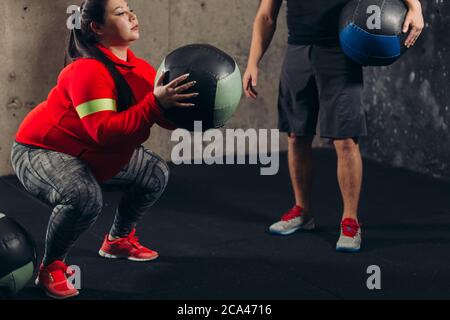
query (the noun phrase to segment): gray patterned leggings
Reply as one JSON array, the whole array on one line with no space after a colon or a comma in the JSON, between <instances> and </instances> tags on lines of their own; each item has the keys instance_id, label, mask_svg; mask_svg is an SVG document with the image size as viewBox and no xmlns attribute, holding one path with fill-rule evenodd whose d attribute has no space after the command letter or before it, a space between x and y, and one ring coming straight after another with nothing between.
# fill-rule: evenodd
<instances>
[{"instance_id":1,"label":"gray patterned leggings","mask_svg":"<svg viewBox=\"0 0 450 320\"><path fill-rule=\"evenodd\" d=\"M34 148L14 142L11 153L11 158L13 169L26 190L35 197L53 208L47 229L43 262L46 265L56 260L64 260L77 239L85 231L95 222L101 212L103 206L102 191L124 191L123 196L116 211L114 222L110 232L112 236L123 237L128 235L147 211L158 199L162 194L168 182L169 174L169 169L165 161L157 155L141 146L137 147L129 163L113 178L105 182L99 183L85 163L76 157L61 153L40 148Z\"/></svg>"}]
</instances>

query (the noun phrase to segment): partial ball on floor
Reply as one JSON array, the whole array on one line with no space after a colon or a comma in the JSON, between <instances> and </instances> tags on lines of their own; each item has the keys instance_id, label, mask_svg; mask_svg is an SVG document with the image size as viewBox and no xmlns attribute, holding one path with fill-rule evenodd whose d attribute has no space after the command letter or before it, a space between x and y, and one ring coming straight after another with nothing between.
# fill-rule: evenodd
<instances>
[{"instance_id":1,"label":"partial ball on floor","mask_svg":"<svg viewBox=\"0 0 450 320\"><path fill-rule=\"evenodd\" d=\"M32 277L37 263L37 258L34 243L28 232L15 220L0 213L0 287L10 293L16 293L24 287Z\"/></svg>"},{"instance_id":2,"label":"partial ball on floor","mask_svg":"<svg viewBox=\"0 0 450 320\"><path fill-rule=\"evenodd\" d=\"M156 82L163 73L169 71L164 80L164 85L184 74L190 73L190 77L186 81L197 81L197 84L191 89L183 93L199 92L200 96L183 102L193 103L196 105L191 108L172 108L165 113L165 117L177 127L193 131L194 127L194 121L202 121L202 130L222 127L229 120L236 110L240 101L242 94L242 83L241 74L238 65L232 57L215 47L205 44L192 44L177 49L168 55L162 63L157 73Z\"/></svg>"}]
</instances>

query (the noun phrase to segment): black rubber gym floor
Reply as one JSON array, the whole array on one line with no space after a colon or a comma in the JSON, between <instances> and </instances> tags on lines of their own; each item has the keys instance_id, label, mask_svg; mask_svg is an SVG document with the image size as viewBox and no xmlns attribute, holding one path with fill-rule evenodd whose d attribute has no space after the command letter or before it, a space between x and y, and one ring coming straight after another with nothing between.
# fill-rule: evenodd
<instances>
[{"instance_id":1,"label":"black rubber gym floor","mask_svg":"<svg viewBox=\"0 0 450 320\"><path fill-rule=\"evenodd\" d=\"M292 199L285 154L281 154L279 175L273 176L260 176L257 165L213 166L172 166L170 185L161 199L137 228L142 243L160 252L159 260L144 263L103 259L96 255L104 235L109 230L115 206L120 198L120 193L105 193L105 207L102 215L93 227L80 238L66 262L81 267L81 294L74 299L340 299L450 299L450 184L404 170L388 167L366 160L364 166L364 183L361 197L360 220L363 225L363 250L356 254L336 253L334 248L338 235L342 207L336 177L336 158L333 150L315 150L317 166L313 197L318 231L304 233L298 232L288 236L273 236L267 233L267 227L292 205ZM41 257L43 249L43 241L50 208L27 195L15 177L0 178L0 211L16 219L29 230L36 242ZM367 269L371 264L381 267L381 290L369 290L366 285ZM31 283L14 298L21 299L48 299L41 291Z\"/></svg>"}]
</instances>

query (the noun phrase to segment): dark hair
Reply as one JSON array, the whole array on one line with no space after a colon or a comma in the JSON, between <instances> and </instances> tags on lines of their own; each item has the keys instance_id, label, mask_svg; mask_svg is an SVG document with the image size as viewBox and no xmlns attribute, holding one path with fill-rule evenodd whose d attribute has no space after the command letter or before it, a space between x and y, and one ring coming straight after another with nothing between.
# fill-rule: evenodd
<instances>
[{"instance_id":1,"label":"dark hair","mask_svg":"<svg viewBox=\"0 0 450 320\"><path fill-rule=\"evenodd\" d=\"M103 63L110 73L115 83L118 94L117 108L119 112L126 110L135 103L135 101L132 90L120 72L116 68L114 62L104 55L102 51L96 47L98 40L95 34L91 28L91 22L95 22L99 24L104 24L105 20L105 10L108 0L84 0L80 7L81 17L81 29L73 28L69 36L65 59L65 67L77 58L91 58L96 59Z\"/></svg>"}]
</instances>

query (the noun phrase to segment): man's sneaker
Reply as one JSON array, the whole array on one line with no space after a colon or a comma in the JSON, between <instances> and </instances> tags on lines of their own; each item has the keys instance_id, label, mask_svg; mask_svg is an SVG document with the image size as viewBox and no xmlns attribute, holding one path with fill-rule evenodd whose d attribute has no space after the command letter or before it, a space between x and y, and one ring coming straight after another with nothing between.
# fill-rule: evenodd
<instances>
[{"instance_id":1,"label":"man's sneaker","mask_svg":"<svg viewBox=\"0 0 450 320\"><path fill-rule=\"evenodd\" d=\"M35 284L41 287L45 292L49 296L56 299L64 299L76 296L79 292L72 284L67 278L74 274L74 271L70 268L62 261L57 260L47 266L43 266L42 263L40 267L39 273L35 281Z\"/></svg>"},{"instance_id":2,"label":"man's sneaker","mask_svg":"<svg viewBox=\"0 0 450 320\"><path fill-rule=\"evenodd\" d=\"M148 261L156 259L159 256L157 252L149 249L145 247L140 244L138 239L135 235L136 230L135 229L126 237L122 238L118 238L110 241L108 238L108 233L105 237L104 241L100 250L99 251L99 255L105 258L122 259L126 259L134 261Z\"/></svg>"},{"instance_id":3,"label":"man's sneaker","mask_svg":"<svg viewBox=\"0 0 450 320\"><path fill-rule=\"evenodd\" d=\"M313 230L315 227L315 225L313 217L305 215L302 208L299 206L295 206L284 214L281 218L281 220L273 224L269 228L269 232L274 234L281 235L287 235L291 234L300 229L305 230Z\"/></svg>"},{"instance_id":4,"label":"man's sneaker","mask_svg":"<svg viewBox=\"0 0 450 320\"><path fill-rule=\"evenodd\" d=\"M355 219L347 218L341 221L341 232L340 237L337 243L336 248L337 251L346 252L356 252L360 250L361 242L361 227Z\"/></svg>"}]
</instances>

